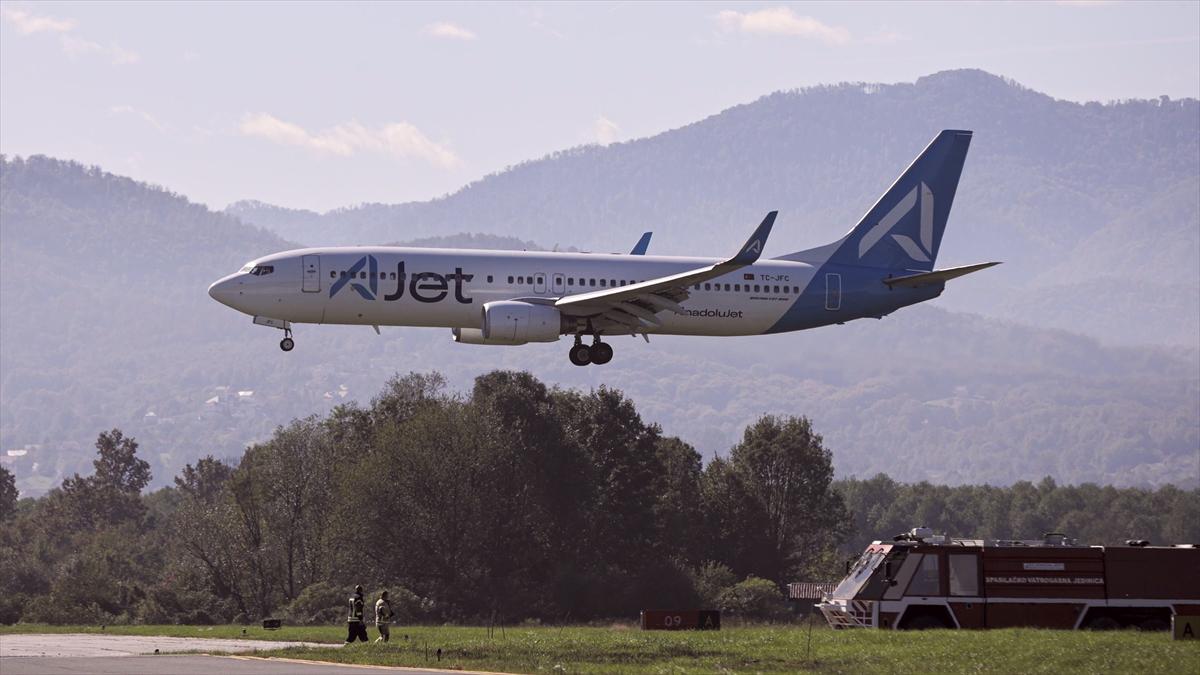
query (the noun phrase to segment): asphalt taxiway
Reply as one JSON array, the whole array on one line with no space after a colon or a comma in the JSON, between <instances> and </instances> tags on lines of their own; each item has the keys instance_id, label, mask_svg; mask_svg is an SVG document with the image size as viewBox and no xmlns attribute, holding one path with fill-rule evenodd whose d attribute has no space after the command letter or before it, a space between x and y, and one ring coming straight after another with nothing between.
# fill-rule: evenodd
<instances>
[{"instance_id":1,"label":"asphalt taxiway","mask_svg":"<svg viewBox=\"0 0 1200 675\"><path fill-rule=\"evenodd\" d=\"M372 670L417 675L432 675L453 672L462 675L465 671L334 664L288 659L264 658L226 654L278 649L293 646L317 646L312 643L247 640L80 634L41 634L37 635L0 635L0 671L5 675L206 675L214 673L230 675L364 675ZM179 652L218 652L222 654Z\"/></svg>"}]
</instances>

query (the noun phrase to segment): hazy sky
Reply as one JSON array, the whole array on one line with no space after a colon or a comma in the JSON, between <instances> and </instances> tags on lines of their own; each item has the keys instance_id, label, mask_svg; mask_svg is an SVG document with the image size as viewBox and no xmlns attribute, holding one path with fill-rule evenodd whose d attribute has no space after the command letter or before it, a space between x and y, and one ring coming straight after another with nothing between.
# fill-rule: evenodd
<instances>
[{"instance_id":1,"label":"hazy sky","mask_svg":"<svg viewBox=\"0 0 1200 675\"><path fill-rule=\"evenodd\" d=\"M370 201L395 202L436 197L505 166L579 144L628 140L686 124L779 89L845 81L897 82L952 68L979 67L1054 96L1074 100L1200 96L1200 2L845 3L383 4L0 2L0 152L69 158L168 187L217 209L245 197L318 211Z\"/></svg>"}]
</instances>

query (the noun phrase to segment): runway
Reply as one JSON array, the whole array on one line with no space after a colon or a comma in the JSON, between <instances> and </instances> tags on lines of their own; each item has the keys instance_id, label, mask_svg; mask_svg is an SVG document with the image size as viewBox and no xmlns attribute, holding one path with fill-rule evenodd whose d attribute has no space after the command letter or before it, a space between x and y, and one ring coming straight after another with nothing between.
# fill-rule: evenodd
<instances>
[{"instance_id":1,"label":"runway","mask_svg":"<svg viewBox=\"0 0 1200 675\"><path fill-rule=\"evenodd\" d=\"M0 635L0 670L5 675L208 675L214 673L226 675L364 675L372 671L402 673L409 675L438 675L451 672L463 675L466 671L330 664L296 660L189 653L183 654L178 652L249 652L278 649L293 646L313 646L314 643L217 639L77 634L44 634L40 635Z\"/></svg>"}]
</instances>

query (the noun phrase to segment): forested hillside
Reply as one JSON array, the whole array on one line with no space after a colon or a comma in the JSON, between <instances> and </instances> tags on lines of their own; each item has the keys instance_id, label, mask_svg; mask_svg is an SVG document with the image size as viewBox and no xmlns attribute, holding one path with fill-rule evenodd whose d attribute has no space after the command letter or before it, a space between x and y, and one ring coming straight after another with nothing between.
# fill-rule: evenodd
<instances>
[{"instance_id":1,"label":"forested hillside","mask_svg":"<svg viewBox=\"0 0 1200 675\"><path fill-rule=\"evenodd\" d=\"M319 214L244 201L229 207L231 214L307 244L366 244L470 230L604 251L620 250L644 230L656 231L655 250L667 253L717 255L734 247L768 209L782 212L766 255L778 255L829 242L846 232L941 128L969 128L976 131L939 260L944 266L999 259L1007 264L980 277L958 281L941 302L954 308L1087 333L1107 343L1197 345L1200 335L1200 101L1163 99L1081 104L1056 99L982 71L947 71L902 84L845 84L774 93L684 127L626 143L571 149L488 176L447 197L421 203L360 205Z\"/></svg>"},{"instance_id":2,"label":"forested hillside","mask_svg":"<svg viewBox=\"0 0 1200 675\"><path fill-rule=\"evenodd\" d=\"M608 368L578 369L567 362L562 344L499 348L452 344L447 330L386 329L382 338L363 327L299 327L296 352L280 353L276 334L210 300L206 285L255 256L291 246L273 235L188 202L185 198L94 169L39 157L3 162L0 207L0 444L24 494L37 494L89 466L94 430L117 425L144 440L154 474L164 481L204 454L233 458L282 423L372 395L393 372L441 370L453 389L465 390L479 373L498 366L529 370L548 381L569 386L618 385L667 432L694 444L707 459L725 452L748 422L763 413L806 414L823 427L839 476L868 476L881 471L905 481L1006 483L1050 475L1065 483L1088 481L1125 485L1196 484L1200 389L1196 351L1106 347L1089 338L922 306L901 311L881 322L862 321L815 331L740 340L665 338L615 341L618 362ZM511 240L466 235L473 245L514 246Z\"/></svg>"},{"instance_id":3,"label":"forested hillside","mask_svg":"<svg viewBox=\"0 0 1200 675\"><path fill-rule=\"evenodd\" d=\"M179 470L171 486L145 494L154 447L115 429L98 434L90 468L67 478L45 497L17 502L7 470L0 466L0 623L246 623L270 616L301 624L343 622L345 597L352 583L390 592L400 623L629 620L647 606L717 607L730 619L787 619L780 587L789 581L836 579L864 542L888 537L920 523L957 536L1037 538L1047 531L1063 531L1087 544L1119 545L1131 537L1161 544L1200 541L1200 490L1061 487L1049 479L1005 487L899 484L883 474L865 481L833 479L832 456L819 428L803 417L757 416L719 460L706 463L691 445L663 433L624 393L607 387L586 391L549 387L527 372L493 371L475 378L465 393L449 393L438 373L392 378L366 405L349 404L284 426L231 462L205 457Z\"/></svg>"},{"instance_id":4,"label":"forested hillside","mask_svg":"<svg viewBox=\"0 0 1200 675\"><path fill-rule=\"evenodd\" d=\"M217 214L174 193L76 164L42 157L5 158L0 169L0 446L23 494L38 494L88 466L94 430L119 425L156 450L147 458L160 482L207 453L231 458L281 424L370 396L395 372L440 370L453 390L467 390L478 374L498 366L527 370L556 385L620 387L667 432L694 444L707 460L727 451L749 421L764 413L809 415L824 431L839 477L891 474L896 480L1002 484L1051 476L1063 483L1191 486L1200 482L1200 243L1200 108L1195 101L1136 101L1103 105L1066 103L973 70L888 86L843 85L776 94L675 131L615 146L576 149L486 178L441 201L392 207L367 206L326 214L299 214L251 203ZM653 252L718 252L738 241L770 203L796 220L779 222L768 255L837 237L940 126L971 126L977 132L943 249L942 264L1001 258L1006 264L952 283L941 299L888 317L794 334L741 339L663 338L618 341L612 367L580 369L567 364L562 344L496 348L454 344L442 329L386 329L382 338L364 327L298 327L296 352L280 354L276 334L208 299L206 286L253 257L296 245L241 220L249 218L303 242L409 242L416 245L524 249L578 246L625 252L645 229L655 230Z\"/></svg>"}]
</instances>

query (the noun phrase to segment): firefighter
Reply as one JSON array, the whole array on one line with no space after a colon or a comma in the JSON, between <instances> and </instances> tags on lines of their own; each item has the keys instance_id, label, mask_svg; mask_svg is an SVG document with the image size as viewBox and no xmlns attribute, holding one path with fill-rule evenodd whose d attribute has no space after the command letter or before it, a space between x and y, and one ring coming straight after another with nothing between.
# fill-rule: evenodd
<instances>
[{"instance_id":1,"label":"firefighter","mask_svg":"<svg viewBox=\"0 0 1200 675\"><path fill-rule=\"evenodd\" d=\"M359 640L366 643L368 639L364 621L364 608L363 589L361 585L356 585L354 593L349 599L348 636L346 640L346 645Z\"/></svg>"},{"instance_id":2,"label":"firefighter","mask_svg":"<svg viewBox=\"0 0 1200 675\"><path fill-rule=\"evenodd\" d=\"M389 625L393 617L393 614L388 597L388 591L384 590L375 605L375 616L376 624L380 634L376 641L388 642L390 638L390 630Z\"/></svg>"}]
</instances>

